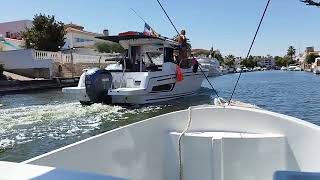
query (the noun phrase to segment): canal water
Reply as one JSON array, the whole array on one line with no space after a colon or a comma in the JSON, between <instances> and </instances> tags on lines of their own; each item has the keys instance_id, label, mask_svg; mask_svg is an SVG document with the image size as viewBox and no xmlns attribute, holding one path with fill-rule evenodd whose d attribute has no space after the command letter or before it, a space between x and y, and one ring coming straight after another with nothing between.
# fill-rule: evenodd
<instances>
[{"instance_id":1,"label":"canal water","mask_svg":"<svg viewBox=\"0 0 320 180\"><path fill-rule=\"evenodd\" d=\"M26 94L9 95L0 97L0 160L20 162L58 148L112 129L155 116L166 113L187 108L192 105L211 104L215 96L209 88L208 83L204 81L203 86L197 95L157 105L125 107L96 104L89 106L82 106L76 101L56 90ZM265 72L253 72L243 74L235 95L235 99L245 102L257 105L265 109L293 116L320 125L320 76L313 75L312 73L300 72L267 71ZM238 74L230 74L210 79L221 96L226 98L229 97Z\"/></svg>"}]
</instances>

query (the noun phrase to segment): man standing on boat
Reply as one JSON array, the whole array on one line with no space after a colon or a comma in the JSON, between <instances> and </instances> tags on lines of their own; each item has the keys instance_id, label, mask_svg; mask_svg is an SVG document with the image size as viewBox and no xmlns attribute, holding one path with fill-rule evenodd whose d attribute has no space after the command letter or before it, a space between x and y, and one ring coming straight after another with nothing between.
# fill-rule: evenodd
<instances>
[{"instance_id":1,"label":"man standing on boat","mask_svg":"<svg viewBox=\"0 0 320 180\"><path fill-rule=\"evenodd\" d=\"M179 64L182 68L187 67L188 62L187 61L188 57L187 50L187 45L186 32L185 30L182 30L178 36L176 40L179 44L180 51L179 53L178 62Z\"/></svg>"}]
</instances>

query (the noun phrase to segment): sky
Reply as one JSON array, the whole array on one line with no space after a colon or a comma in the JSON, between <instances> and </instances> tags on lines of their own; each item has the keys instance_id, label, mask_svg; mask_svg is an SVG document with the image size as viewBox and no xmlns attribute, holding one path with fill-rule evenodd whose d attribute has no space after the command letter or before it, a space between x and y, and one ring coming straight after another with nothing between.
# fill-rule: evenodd
<instances>
[{"instance_id":1,"label":"sky","mask_svg":"<svg viewBox=\"0 0 320 180\"><path fill-rule=\"evenodd\" d=\"M100 33L105 29L109 29L110 34L116 35L120 32L132 30L135 31L143 31L144 27L144 22L137 17L130 8L135 9L148 23L153 29L163 36L172 37L177 34L155 0L75 0L9 0L11 1L1 1L0 22L28 19L32 20L35 14L44 13L48 15L55 15L57 20L67 23L71 22L77 24L84 26L85 30ZM190 40L193 48L204 48L209 49L212 45L215 49L219 49L223 55L232 54L238 56L245 56L252 40L255 31L263 11L267 1L268 0L160 0L178 30L185 29ZM292 45L296 48L297 52L303 52L306 46L313 46L317 49L320 49L320 41L319 37L320 31L320 8L306 6L298 0L271 0L271 3L262 26L252 50L252 55L285 55L288 46Z\"/></svg>"}]
</instances>

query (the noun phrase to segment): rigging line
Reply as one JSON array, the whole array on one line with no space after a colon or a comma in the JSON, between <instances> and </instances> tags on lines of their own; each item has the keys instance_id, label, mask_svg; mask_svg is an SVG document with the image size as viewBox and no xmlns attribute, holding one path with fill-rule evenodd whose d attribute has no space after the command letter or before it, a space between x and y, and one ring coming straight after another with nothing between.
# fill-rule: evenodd
<instances>
[{"instance_id":1,"label":"rigging line","mask_svg":"<svg viewBox=\"0 0 320 180\"><path fill-rule=\"evenodd\" d=\"M268 8L271 0L268 0L268 1L264 10L263 14L261 18L258 26L253 39L252 41L246 57L246 61L248 59L250 54L256 38L259 31L264 18ZM229 100L228 103L229 106L234 94L237 87L243 71L241 67L241 70L235 85Z\"/></svg>"},{"instance_id":2,"label":"rigging line","mask_svg":"<svg viewBox=\"0 0 320 180\"><path fill-rule=\"evenodd\" d=\"M173 23L169 16L163 7L159 0L157 0L158 3L162 9L169 20L171 24L174 28L177 33L178 35L179 33L177 29Z\"/></svg>"},{"instance_id":3,"label":"rigging line","mask_svg":"<svg viewBox=\"0 0 320 180\"><path fill-rule=\"evenodd\" d=\"M219 98L221 97L219 96L217 91L212 84L208 78L205 74L202 68L201 69L201 65L199 63L199 68L201 71L203 75L206 79L211 87L213 91L217 96Z\"/></svg>"},{"instance_id":4,"label":"rigging line","mask_svg":"<svg viewBox=\"0 0 320 180\"><path fill-rule=\"evenodd\" d=\"M132 8L130 8L141 20L147 24L148 24L136 11Z\"/></svg>"}]
</instances>

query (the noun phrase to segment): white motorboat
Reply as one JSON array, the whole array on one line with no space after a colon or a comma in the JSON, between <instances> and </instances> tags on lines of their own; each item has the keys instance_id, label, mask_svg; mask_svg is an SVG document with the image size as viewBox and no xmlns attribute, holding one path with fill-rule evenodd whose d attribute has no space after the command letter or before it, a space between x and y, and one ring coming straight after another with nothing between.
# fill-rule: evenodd
<instances>
[{"instance_id":1,"label":"white motorboat","mask_svg":"<svg viewBox=\"0 0 320 180\"><path fill-rule=\"evenodd\" d=\"M262 180L283 179L287 176L292 178L296 176L302 179L314 178L319 179L319 174L302 172L319 172L320 162L319 152L320 148L320 128L313 124L288 116L244 105L232 106L208 106L195 107L163 115L129 125L92 137L20 163L0 162L0 179L23 179L27 178L52 179L59 177L59 179L92 177L86 179L94 179L100 176L111 179L163 180L165 179L176 180L180 179L189 180L199 179L204 180L240 180L257 179Z\"/></svg>"},{"instance_id":2,"label":"white motorboat","mask_svg":"<svg viewBox=\"0 0 320 180\"><path fill-rule=\"evenodd\" d=\"M282 71L287 71L289 69L287 67L283 66L281 68Z\"/></svg>"},{"instance_id":3,"label":"white motorboat","mask_svg":"<svg viewBox=\"0 0 320 180\"><path fill-rule=\"evenodd\" d=\"M287 69L289 71L296 71L294 70L298 67L295 65L289 65Z\"/></svg>"},{"instance_id":4,"label":"white motorboat","mask_svg":"<svg viewBox=\"0 0 320 180\"><path fill-rule=\"evenodd\" d=\"M208 73L208 77L212 77L221 75L222 74L220 68L220 64L218 60L214 58L197 58L197 60L203 68L207 69L209 71Z\"/></svg>"},{"instance_id":5,"label":"white motorboat","mask_svg":"<svg viewBox=\"0 0 320 180\"><path fill-rule=\"evenodd\" d=\"M320 74L320 58L317 58L316 57L315 62L313 66L313 73L316 74Z\"/></svg>"},{"instance_id":6,"label":"white motorboat","mask_svg":"<svg viewBox=\"0 0 320 180\"><path fill-rule=\"evenodd\" d=\"M262 68L258 66L259 67L255 67L254 66L253 71L261 71L262 69Z\"/></svg>"},{"instance_id":7,"label":"white motorboat","mask_svg":"<svg viewBox=\"0 0 320 180\"><path fill-rule=\"evenodd\" d=\"M242 72L243 69L238 67L237 69L236 67L236 72L238 73Z\"/></svg>"},{"instance_id":8,"label":"white motorboat","mask_svg":"<svg viewBox=\"0 0 320 180\"><path fill-rule=\"evenodd\" d=\"M200 88L205 75L209 74L207 70L202 71L198 70L196 66L180 67L174 62L174 51L178 46L177 42L166 38L141 35L136 35L110 36L100 37L100 38L111 41L120 43L127 51L127 58L118 66L124 70L114 69L91 69L81 75L78 87L64 88L63 92L73 95L76 98L83 104L88 104L100 102L116 104L142 104L153 103L170 100L194 94Z\"/></svg>"},{"instance_id":9,"label":"white motorboat","mask_svg":"<svg viewBox=\"0 0 320 180\"><path fill-rule=\"evenodd\" d=\"M294 65L289 65L289 67L285 69L287 69L289 71L302 71L302 68L300 66ZM282 68L281 69L282 71Z\"/></svg>"},{"instance_id":10,"label":"white motorboat","mask_svg":"<svg viewBox=\"0 0 320 180\"><path fill-rule=\"evenodd\" d=\"M298 66L293 70L296 71L302 71L302 68Z\"/></svg>"}]
</instances>

